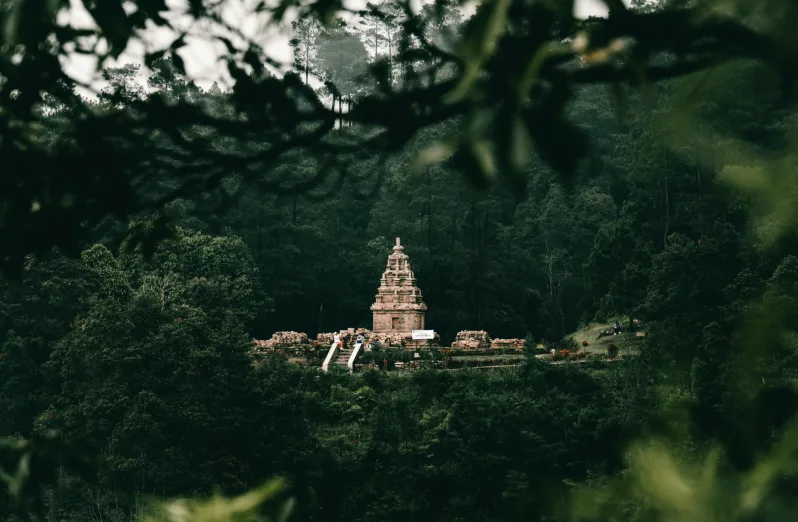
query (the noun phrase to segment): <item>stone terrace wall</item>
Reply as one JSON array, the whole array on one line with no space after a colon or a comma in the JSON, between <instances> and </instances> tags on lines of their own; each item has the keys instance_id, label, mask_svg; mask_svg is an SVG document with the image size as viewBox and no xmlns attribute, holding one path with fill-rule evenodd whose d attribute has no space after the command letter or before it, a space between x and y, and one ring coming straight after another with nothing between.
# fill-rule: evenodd
<instances>
[{"instance_id":1,"label":"stone terrace wall","mask_svg":"<svg viewBox=\"0 0 798 522\"><path fill-rule=\"evenodd\" d=\"M380 332L378 333L372 333L369 337L369 341L372 343L376 341L380 343L383 348L397 348L405 346L406 343L411 341L411 337L407 334L396 332Z\"/></svg>"},{"instance_id":2,"label":"stone terrace wall","mask_svg":"<svg viewBox=\"0 0 798 522\"><path fill-rule=\"evenodd\" d=\"M334 337L334 333L318 333L316 340L319 344L329 347L332 343Z\"/></svg>"},{"instance_id":3,"label":"stone terrace wall","mask_svg":"<svg viewBox=\"0 0 798 522\"><path fill-rule=\"evenodd\" d=\"M451 345L452 349L489 349L491 346L491 341L487 331L462 331L457 334L455 341Z\"/></svg>"},{"instance_id":4,"label":"stone terrace wall","mask_svg":"<svg viewBox=\"0 0 798 522\"><path fill-rule=\"evenodd\" d=\"M340 335L342 339L347 333L351 336L350 343L353 343L357 335L364 334L370 343L379 342L382 348L394 348L423 349L429 347L439 347L440 339L438 335L431 341L414 341L409 333L395 332L381 332L375 333L369 330L361 328L350 328L335 332L319 333L315 340L309 338L306 333L290 331L275 332L269 340L253 340L256 351L263 351L288 348L311 344L316 344L327 347L332 344L335 334ZM524 344L524 339L491 339L487 331L460 331L451 346L452 349L478 350L491 349L506 349L523 350Z\"/></svg>"},{"instance_id":5,"label":"stone terrace wall","mask_svg":"<svg viewBox=\"0 0 798 522\"><path fill-rule=\"evenodd\" d=\"M514 339L492 339L490 345L492 349L513 349L521 351L524 347L525 339Z\"/></svg>"}]
</instances>

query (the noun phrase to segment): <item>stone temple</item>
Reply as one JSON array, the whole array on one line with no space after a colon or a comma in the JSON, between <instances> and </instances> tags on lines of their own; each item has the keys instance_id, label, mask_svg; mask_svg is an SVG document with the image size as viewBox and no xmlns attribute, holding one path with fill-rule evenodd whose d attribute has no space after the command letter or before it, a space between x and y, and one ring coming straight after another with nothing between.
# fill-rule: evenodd
<instances>
[{"instance_id":1,"label":"stone temple","mask_svg":"<svg viewBox=\"0 0 798 522\"><path fill-rule=\"evenodd\" d=\"M406 334L409 338L411 330L423 330L425 325L425 314L427 307L423 301L420 289L416 285L416 280L409 264L409 259L400 243L401 239L397 238L393 253L389 255L386 269L382 276L375 303L371 307L373 314L373 333L397 333Z\"/></svg>"}]
</instances>

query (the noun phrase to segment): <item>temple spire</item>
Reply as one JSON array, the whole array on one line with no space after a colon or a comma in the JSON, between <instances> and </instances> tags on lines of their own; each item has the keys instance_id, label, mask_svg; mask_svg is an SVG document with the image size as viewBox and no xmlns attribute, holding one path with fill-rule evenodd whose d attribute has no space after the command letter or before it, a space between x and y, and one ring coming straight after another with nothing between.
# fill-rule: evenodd
<instances>
[{"instance_id":1,"label":"temple spire","mask_svg":"<svg viewBox=\"0 0 798 522\"><path fill-rule=\"evenodd\" d=\"M416 285L415 277L410 267L408 256L403 252L404 248L397 236L393 252L389 255L386 269L381 278L375 301L371 307L374 323L373 332L377 333L386 332L395 332L409 335L412 330L419 330L424 328L424 316L427 308L423 301L421 291Z\"/></svg>"}]
</instances>

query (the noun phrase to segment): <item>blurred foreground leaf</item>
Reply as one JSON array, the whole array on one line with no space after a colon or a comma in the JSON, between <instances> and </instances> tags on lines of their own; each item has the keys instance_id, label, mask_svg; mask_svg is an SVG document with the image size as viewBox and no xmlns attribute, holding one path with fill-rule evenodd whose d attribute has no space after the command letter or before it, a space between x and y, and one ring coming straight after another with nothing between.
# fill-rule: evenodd
<instances>
[{"instance_id":1,"label":"blurred foreground leaf","mask_svg":"<svg viewBox=\"0 0 798 522\"><path fill-rule=\"evenodd\" d=\"M65 469L83 476L88 476L94 469L88 457L91 453L74 440L66 441L54 430L26 439L12 437L0 439L0 481L4 490L1 494L8 494L13 511L21 516L28 516L31 512L42 513L46 488L55 485L60 473Z\"/></svg>"},{"instance_id":2,"label":"blurred foreground leaf","mask_svg":"<svg viewBox=\"0 0 798 522\"><path fill-rule=\"evenodd\" d=\"M144 517L144 522L285 522L293 510L294 502L292 498L278 502L279 495L285 491L285 482L281 479L274 479L259 488L236 497L228 498L218 494L206 500L179 499L160 503L155 506L155 512ZM264 514L267 502L273 508L270 514Z\"/></svg>"},{"instance_id":3,"label":"blurred foreground leaf","mask_svg":"<svg viewBox=\"0 0 798 522\"><path fill-rule=\"evenodd\" d=\"M634 520L656 520L666 522L696 522L711 521L734 522L746 520L794 520L795 511L788 509L777 510L776 516L768 507L769 502L784 491L778 492L779 483L798 476L798 425L794 421L766 454L762 455L752 469L743 473L736 473L729 468L721 450L717 446L705 453L703 458L684 458L673 444L659 439L636 444L630 449L628 470L620 479L608 485L580 489L574 494L573 517L576 521L596 520L610 520L631 509L637 512Z\"/></svg>"}]
</instances>

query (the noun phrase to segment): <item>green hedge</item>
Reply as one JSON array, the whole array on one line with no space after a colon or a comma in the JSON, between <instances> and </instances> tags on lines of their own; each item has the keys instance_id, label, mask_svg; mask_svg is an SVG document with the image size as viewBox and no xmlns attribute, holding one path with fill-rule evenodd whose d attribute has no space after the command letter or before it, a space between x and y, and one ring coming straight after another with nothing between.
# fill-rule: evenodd
<instances>
[{"instance_id":1,"label":"green hedge","mask_svg":"<svg viewBox=\"0 0 798 522\"><path fill-rule=\"evenodd\" d=\"M442 361L445 357L441 349L425 349L416 351L398 348L380 350L373 350L369 352L363 352L358 358L357 363L367 365L373 363L382 369L387 359L389 368L393 368L393 363L398 362L408 363L413 361L428 362ZM420 358L414 357L417 352Z\"/></svg>"},{"instance_id":2,"label":"green hedge","mask_svg":"<svg viewBox=\"0 0 798 522\"><path fill-rule=\"evenodd\" d=\"M486 366L515 366L521 364L524 360L523 358L511 359L502 359L486 357L482 358L454 358L445 362L444 367L452 369L461 368L474 368Z\"/></svg>"}]
</instances>

